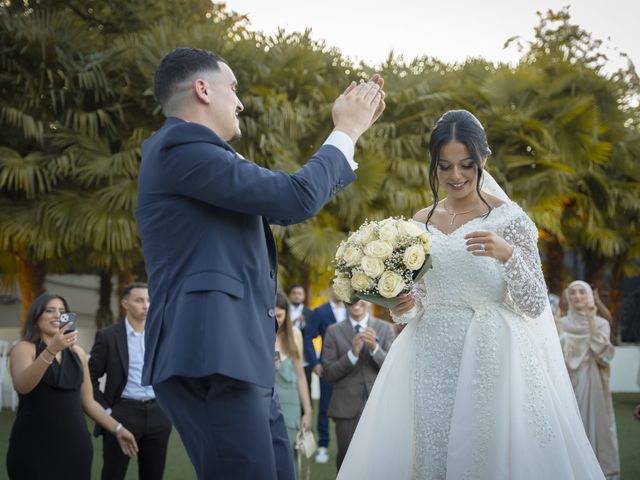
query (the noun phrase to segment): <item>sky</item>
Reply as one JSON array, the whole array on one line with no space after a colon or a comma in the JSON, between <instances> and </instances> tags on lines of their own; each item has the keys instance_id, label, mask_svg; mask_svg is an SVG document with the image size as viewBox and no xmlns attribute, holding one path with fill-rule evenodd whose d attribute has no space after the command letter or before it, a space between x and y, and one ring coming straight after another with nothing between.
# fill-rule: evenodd
<instances>
[{"instance_id":1,"label":"sky","mask_svg":"<svg viewBox=\"0 0 640 480\"><path fill-rule=\"evenodd\" d=\"M252 28L272 35L280 26L290 32L311 28L313 38L325 40L329 47L337 47L352 60L363 60L374 67L384 61L391 50L408 60L421 55L428 55L447 62L463 62L470 57L481 57L494 61L515 62L522 56L514 46L503 49L504 42L510 37L520 36L525 40L533 40L534 28L538 23L537 11L558 10L569 4L573 24L578 24L595 37L605 41L604 50L611 59L606 69L612 71L626 64L617 52L626 52L637 68L640 68L640 41L636 23L640 15L640 0L634 0L405 0L395 0L376 6L379 2L358 0L227 0L227 7L237 12L248 15Z\"/></svg>"}]
</instances>

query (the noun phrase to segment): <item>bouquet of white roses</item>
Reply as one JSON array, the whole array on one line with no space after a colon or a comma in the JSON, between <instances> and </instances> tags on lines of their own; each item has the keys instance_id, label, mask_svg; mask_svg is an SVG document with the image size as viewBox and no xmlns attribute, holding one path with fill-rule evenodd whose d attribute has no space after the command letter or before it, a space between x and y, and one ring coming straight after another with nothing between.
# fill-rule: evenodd
<instances>
[{"instance_id":1,"label":"bouquet of white roses","mask_svg":"<svg viewBox=\"0 0 640 480\"><path fill-rule=\"evenodd\" d=\"M422 277L431 264L430 254L431 248L431 239L428 233L415 223L401 218L392 217L381 221L367 221L360 226L357 231L350 234L346 241L341 242L335 256L334 263L336 267L333 285L336 295L346 302L351 303L363 299L387 308L392 308L399 303L398 295L410 291L414 283Z\"/></svg>"}]
</instances>

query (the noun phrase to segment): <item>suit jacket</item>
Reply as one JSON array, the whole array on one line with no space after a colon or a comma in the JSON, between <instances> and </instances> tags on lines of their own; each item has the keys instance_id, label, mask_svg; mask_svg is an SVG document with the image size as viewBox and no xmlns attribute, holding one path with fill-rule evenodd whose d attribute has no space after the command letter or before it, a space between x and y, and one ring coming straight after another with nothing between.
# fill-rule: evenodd
<instances>
[{"instance_id":1,"label":"suit jacket","mask_svg":"<svg viewBox=\"0 0 640 480\"><path fill-rule=\"evenodd\" d=\"M89 359L89 369L93 388L94 398L105 408L111 408L119 399L126 385L128 377L129 359L126 331L124 320L104 328L96 332L95 340ZM99 379L105 374L107 375L104 392L99 389ZM94 434L99 435L103 428L96 424Z\"/></svg>"},{"instance_id":2,"label":"suit jacket","mask_svg":"<svg viewBox=\"0 0 640 480\"><path fill-rule=\"evenodd\" d=\"M376 331L380 347L375 355L371 355L366 344L361 351L357 362L354 366L348 357L347 353L351 348L352 340L355 334L349 320L334 324L328 327L323 348L323 357L322 361L325 379L334 383L333 393L327 412L328 417L350 419L362 412L381 366L394 339L394 333L388 323L370 316L368 326Z\"/></svg>"},{"instance_id":3,"label":"suit jacket","mask_svg":"<svg viewBox=\"0 0 640 480\"><path fill-rule=\"evenodd\" d=\"M312 344L313 339L319 335L321 336L324 344L325 336L328 327L337 322L330 304L328 302L317 307L312 313L307 323L303 337L305 353L308 352L307 359L311 368L321 362L322 352L319 359ZM348 313L347 308L345 305L346 317L348 319Z\"/></svg>"},{"instance_id":4,"label":"suit jacket","mask_svg":"<svg viewBox=\"0 0 640 480\"><path fill-rule=\"evenodd\" d=\"M136 215L143 249L151 302L146 324L146 347L142 384L156 384L172 376L200 377L217 373L270 388L274 385L275 307L277 254L269 223L285 225L304 221L312 216L339 191L356 178L344 155L335 147L326 144L300 169L293 174L265 169L240 157L230 146L206 126L169 117L162 128L143 143Z\"/></svg>"}]
</instances>

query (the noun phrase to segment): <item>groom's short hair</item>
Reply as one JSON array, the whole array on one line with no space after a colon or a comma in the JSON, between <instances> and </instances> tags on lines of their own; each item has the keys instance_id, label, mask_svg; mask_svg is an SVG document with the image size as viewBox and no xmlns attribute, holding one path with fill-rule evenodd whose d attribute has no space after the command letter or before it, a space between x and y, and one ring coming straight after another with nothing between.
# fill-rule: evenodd
<instances>
[{"instance_id":1,"label":"groom's short hair","mask_svg":"<svg viewBox=\"0 0 640 480\"><path fill-rule=\"evenodd\" d=\"M223 58L209 51L196 48L177 48L163 58L154 75L154 82L153 91L155 99L160 105L166 115L172 97L176 92L176 87L182 82L189 80L194 76L205 72L215 72L220 70L219 62L227 63Z\"/></svg>"}]
</instances>

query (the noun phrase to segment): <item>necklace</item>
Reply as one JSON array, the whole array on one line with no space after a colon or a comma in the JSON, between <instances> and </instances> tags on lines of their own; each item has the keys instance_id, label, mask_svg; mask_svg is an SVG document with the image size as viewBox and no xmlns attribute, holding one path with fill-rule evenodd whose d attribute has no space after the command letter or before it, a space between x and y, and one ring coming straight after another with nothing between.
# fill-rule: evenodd
<instances>
[{"instance_id":1,"label":"necklace","mask_svg":"<svg viewBox=\"0 0 640 480\"><path fill-rule=\"evenodd\" d=\"M456 216L461 215L467 214L473 212L477 207L477 205L475 206L471 209L467 211L461 212L450 211L446 208L445 203L446 205L446 200L447 199L443 200L443 207L447 214L451 215L452 217L450 223L452 226L455 220Z\"/></svg>"}]
</instances>

